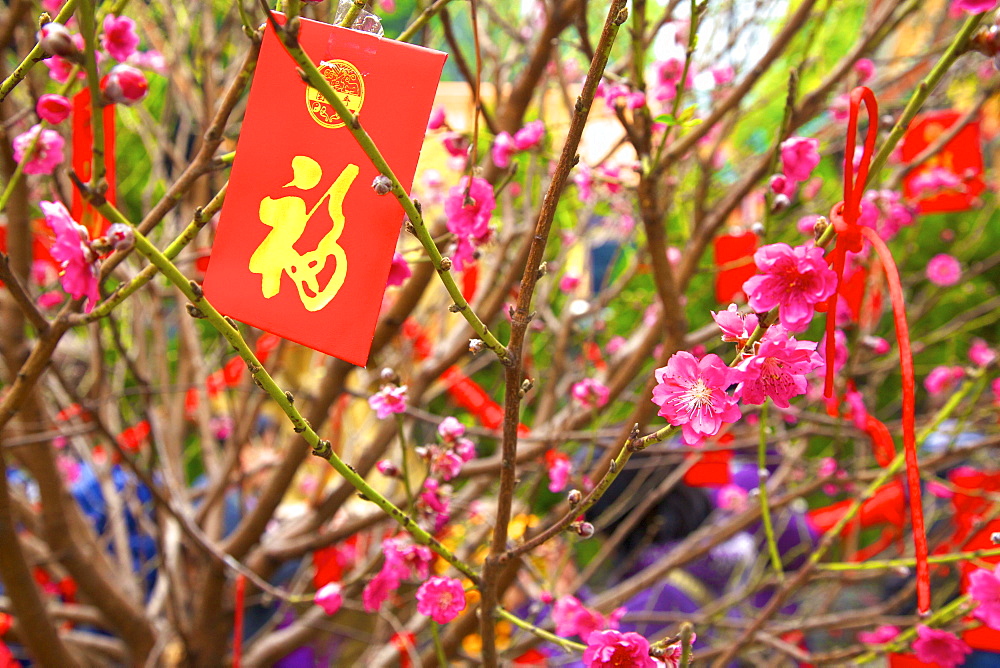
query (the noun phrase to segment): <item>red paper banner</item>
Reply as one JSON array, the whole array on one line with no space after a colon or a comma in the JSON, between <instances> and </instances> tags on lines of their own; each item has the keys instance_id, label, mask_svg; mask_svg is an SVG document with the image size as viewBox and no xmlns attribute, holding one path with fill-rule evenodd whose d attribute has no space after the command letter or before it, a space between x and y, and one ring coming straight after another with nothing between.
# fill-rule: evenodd
<instances>
[{"instance_id":1,"label":"red paper banner","mask_svg":"<svg viewBox=\"0 0 1000 668\"><path fill-rule=\"evenodd\" d=\"M91 176L93 140L90 90L85 88L72 98L72 168L83 182L88 182ZM104 134L104 154L108 189L105 196L110 203L116 204L115 188L116 178L115 139L115 105L108 105L103 108ZM88 229L91 238L100 237L111 224L88 203L84 202L78 190L74 188L72 192L71 214L73 218Z\"/></svg>"},{"instance_id":2,"label":"red paper banner","mask_svg":"<svg viewBox=\"0 0 1000 668\"><path fill-rule=\"evenodd\" d=\"M204 285L207 296L221 312L267 331L357 365L366 364L403 214L395 197L376 195L371 186L378 172L329 104L299 77L294 64L269 26L265 33L231 177ZM302 19L299 42L352 111L356 114L407 191L411 185L445 54L359 32Z\"/></svg>"}]
</instances>

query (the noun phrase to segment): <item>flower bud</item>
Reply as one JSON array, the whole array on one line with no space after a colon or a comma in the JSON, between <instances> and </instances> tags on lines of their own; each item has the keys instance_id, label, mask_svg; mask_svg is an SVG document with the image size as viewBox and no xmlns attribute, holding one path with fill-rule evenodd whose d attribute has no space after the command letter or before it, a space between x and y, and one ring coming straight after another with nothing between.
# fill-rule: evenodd
<instances>
[{"instance_id":1,"label":"flower bud","mask_svg":"<svg viewBox=\"0 0 1000 668\"><path fill-rule=\"evenodd\" d=\"M453 265L452 260L448 257L443 257L441 261L441 267L440 267L442 271L450 271Z\"/></svg>"},{"instance_id":2,"label":"flower bud","mask_svg":"<svg viewBox=\"0 0 1000 668\"><path fill-rule=\"evenodd\" d=\"M384 367L380 373L380 378L383 384L389 384L398 385L400 381L399 376L395 370L389 367Z\"/></svg>"},{"instance_id":3,"label":"flower bud","mask_svg":"<svg viewBox=\"0 0 1000 668\"><path fill-rule=\"evenodd\" d=\"M400 476L400 470L392 461L385 459L377 462L376 469L385 476L394 478Z\"/></svg>"},{"instance_id":4,"label":"flower bud","mask_svg":"<svg viewBox=\"0 0 1000 668\"><path fill-rule=\"evenodd\" d=\"M135 238L133 228L128 225L120 223L114 223L108 229L106 235L109 241L109 245L116 251L122 251L130 249L134 244Z\"/></svg>"},{"instance_id":5,"label":"flower bud","mask_svg":"<svg viewBox=\"0 0 1000 668\"><path fill-rule=\"evenodd\" d=\"M372 187L377 195L385 195L391 192L392 188L392 182L390 178L384 175L380 174L373 179Z\"/></svg>"},{"instance_id":6,"label":"flower bud","mask_svg":"<svg viewBox=\"0 0 1000 668\"><path fill-rule=\"evenodd\" d=\"M788 196L784 194L779 194L774 197L773 202L772 210L775 212L779 212L783 210L789 206L790 200Z\"/></svg>"},{"instance_id":7,"label":"flower bud","mask_svg":"<svg viewBox=\"0 0 1000 668\"><path fill-rule=\"evenodd\" d=\"M576 522L571 525L571 527L577 534L583 538L589 538L593 536L595 532L593 524L586 522Z\"/></svg>"},{"instance_id":8,"label":"flower bud","mask_svg":"<svg viewBox=\"0 0 1000 668\"><path fill-rule=\"evenodd\" d=\"M59 56L67 58L75 57L79 53L77 47L74 43L70 31L62 24L55 22L50 22L41 27L37 35L38 41L44 51L51 55Z\"/></svg>"},{"instance_id":9,"label":"flower bud","mask_svg":"<svg viewBox=\"0 0 1000 668\"><path fill-rule=\"evenodd\" d=\"M568 503L572 506L576 506L581 502L582 498L582 492L577 489L573 489L568 492L567 497Z\"/></svg>"},{"instance_id":10,"label":"flower bud","mask_svg":"<svg viewBox=\"0 0 1000 668\"><path fill-rule=\"evenodd\" d=\"M105 80L103 91L105 96L109 102L130 105L135 103L144 98L148 91L148 82L144 74L139 70L129 65L119 64L112 69Z\"/></svg>"},{"instance_id":11,"label":"flower bud","mask_svg":"<svg viewBox=\"0 0 1000 668\"><path fill-rule=\"evenodd\" d=\"M40 118L54 125L62 122L70 115L72 108L71 104L65 96L54 94L45 94L40 97L36 106L36 112Z\"/></svg>"},{"instance_id":12,"label":"flower bud","mask_svg":"<svg viewBox=\"0 0 1000 668\"><path fill-rule=\"evenodd\" d=\"M480 353L483 349L485 344L482 340L475 338L469 340L469 351L474 355Z\"/></svg>"}]
</instances>

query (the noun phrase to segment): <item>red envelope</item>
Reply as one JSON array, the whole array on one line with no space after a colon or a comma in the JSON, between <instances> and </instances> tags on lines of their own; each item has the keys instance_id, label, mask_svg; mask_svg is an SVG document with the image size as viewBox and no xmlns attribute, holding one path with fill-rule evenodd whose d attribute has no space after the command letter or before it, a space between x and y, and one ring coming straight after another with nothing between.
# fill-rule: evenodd
<instances>
[{"instance_id":1,"label":"red envelope","mask_svg":"<svg viewBox=\"0 0 1000 668\"><path fill-rule=\"evenodd\" d=\"M205 294L221 312L259 328L360 366L367 361L403 213L393 195L377 196L371 185L378 173L331 106L298 76L295 65L268 25L251 90L238 148L204 284ZM447 54L313 21L302 20L299 42L369 133L405 189L410 190L437 85Z\"/></svg>"}]
</instances>

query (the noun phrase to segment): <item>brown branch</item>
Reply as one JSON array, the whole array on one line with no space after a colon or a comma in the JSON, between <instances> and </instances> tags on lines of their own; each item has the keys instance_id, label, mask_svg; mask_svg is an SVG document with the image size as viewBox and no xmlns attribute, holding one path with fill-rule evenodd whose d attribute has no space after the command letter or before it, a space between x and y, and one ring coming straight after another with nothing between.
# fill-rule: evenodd
<instances>
[{"instance_id":1,"label":"brown branch","mask_svg":"<svg viewBox=\"0 0 1000 668\"><path fill-rule=\"evenodd\" d=\"M497 579L502 569L502 558L507 548L507 531L512 507L516 475L517 430L519 422L520 400L526 390L522 387L523 369L523 343L532 315L529 311L534 290L558 203L572 168L578 160L577 151L596 91L606 66L614 40L621 25L628 18L624 0L615 0L610 7L598 45L572 119L560 157L540 211L511 321L511 335L507 350L513 363L505 369L505 391L500 479L496 517L489 555L484 563L481 588L482 600L480 627L483 644L483 661L486 666L495 666L497 662L495 642L495 609L497 605ZM510 105L517 98L512 95Z\"/></svg>"}]
</instances>

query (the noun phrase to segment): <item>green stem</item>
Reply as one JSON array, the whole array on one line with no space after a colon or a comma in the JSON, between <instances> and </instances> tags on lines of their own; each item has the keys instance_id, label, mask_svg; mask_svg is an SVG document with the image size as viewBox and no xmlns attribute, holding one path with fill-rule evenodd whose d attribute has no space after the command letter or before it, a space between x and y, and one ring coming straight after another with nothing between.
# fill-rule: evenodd
<instances>
[{"instance_id":1,"label":"green stem","mask_svg":"<svg viewBox=\"0 0 1000 668\"><path fill-rule=\"evenodd\" d=\"M166 258L172 260L193 240L208 221L221 209L228 186L228 181L205 207L196 209L193 220L189 223L179 236L164 249L163 254ZM112 310L150 281L158 272L157 266L150 264L142 269L133 279L119 287L109 298L102 302L89 313L82 316L81 324L93 322L105 317L110 314Z\"/></svg>"},{"instance_id":2,"label":"green stem","mask_svg":"<svg viewBox=\"0 0 1000 668\"><path fill-rule=\"evenodd\" d=\"M84 196L110 221L128 225L134 229L136 249L158 268L160 272L188 298L192 305L234 348L247 365L254 382L276 402L292 423L294 428L313 449L313 454L329 462L333 468L361 493L362 497L376 505L397 522L420 544L428 547L476 584L479 580L476 570L462 561L424 529L418 525L402 510L369 485L357 472L336 454L329 441L320 439L292 402L292 398L283 391L257 359L235 326L235 322L219 313L203 295L199 286L185 277L176 266L143 235L134 226L122 213L100 196L85 191Z\"/></svg>"},{"instance_id":3,"label":"green stem","mask_svg":"<svg viewBox=\"0 0 1000 668\"><path fill-rule=\"evenodd\" d=\"M859 562L855 563L849 562L831 562L818 565L818 569L832 571L883 570L916 566L916 561L913 557L887 560ZM1000 548L992 548L934 556L928 557L928 564L944 564L1000 556Z\"/></svg>"},{"instance_id":4,"label":"green stem","mask_svg":"<svg viewBox=\"0 0 1000 668\"><path fill-rule=\"evenodd\" d=\"M411 484L408 460L408 449L406 445L403 417L397 413L396 418L400 446L402 475L407 501L407 505L408 511L412 511L414 504L414 497Z\"/></svg>"},{"instance_id":5,"label":"green stem","mask_svg":"<svg viewBox=\"0 0 1000 668\"><path fill-rule=\"evenodd\" d=\"M352 5L348 9L345 15L338 25L341 27L350 28L360 12L365 7L365 0L352 0Z\"/></svg>"},{"instance_id":6,"label":"green stem","mask_svg":"<svg viewBox=\"0 0 1000 668\"><path fill-rule=\"evenodd\" d=\"M767 467L767 429L768 403L766 402L761 406L758 451L759 498L761 509L761 515L772 566L776 572L779 582L784 582L784 572L780 554L778 549L769 506L767 485L769 474Z\"/></svg>"},{"instance_id":7,"label":"green stem","mask_svg":"<svg viewBox=\"0 0 1000 668\"><path fill-rule=\"evenodd\" d=\"M439 625L436 621L431 621L431 631L438 663L441 668L447 668L449 664L440 638Z\"/></svg>"},{"instance_id":8,"label":"green stem","mask_svg":"<svg viewBox=\"0 0 1000 668\"><path fill-rule=\"evenodd\" d=\"M0 103L2 103L17 84L25 78L34 64L48 57L40 45L37 42L28 54L9 76L0 83ZM72 15L76 8L78 0L67 0L53 20L64 24Z\"/></svg>"},{"instance_id":9,"label":"green stem","mask_svg":"<svg viewBox=\"0 0 1000 668\"><path fill-rule=\"evenodd\" d=\"M566 639L530 623L516 616L499 606L497 606L496 611L497 616L508 621L517 626L543 639L547 640L560 646L564 651L569 652L574 650L581 651L586 650L586 645Z\"/></svg>"},{"instance_id":10,"label":"green stem","mask_svg":"<svg viewBox=\"0 0 1000 668\"><path fill-rule=\"evenodd\" d=\"M487 328L465 299L450 270L450 261L446 264L435 243L416 204L411 199L371 138L361 125L357 116L349 110L298 43L297 37L275 21L273 15L268 12L271 26L281 38L281 43L305 75L310 85L318 90L346 123L346 127L381 175L389 178L392 184L391 192L400 204L413 228L414 233L424 247L454 303L453 310L462 314L478 337L506 366L512 362L506 349Z\"/></svg>"},{"instance_id":11,"label":"green stem","mask_svg":"<svg viewBox=\"0 0 1000 668\"><path fill-rule=\"evenodd\" d=\"M102 95L100 87L100 78L96 62L97 42L97 27L93 0L80 0L78 15L82 34L85 42L83 62L91 98L91 128L93 141L89 187L93 190L103 194L107 186L105 179L106 172L105 161L104 121Z\"/></svg>"},{"instance_id":12,"label":"green stem","mask_svg":"<svg viewBox=\"0 0 1000 668\"><path fill-rule=\"evenodd\" d=\"M438 11L450 2L450 0L437 0L429 6L397 37L397 41L408 42Z\"/></svg>"}]
</instances>

